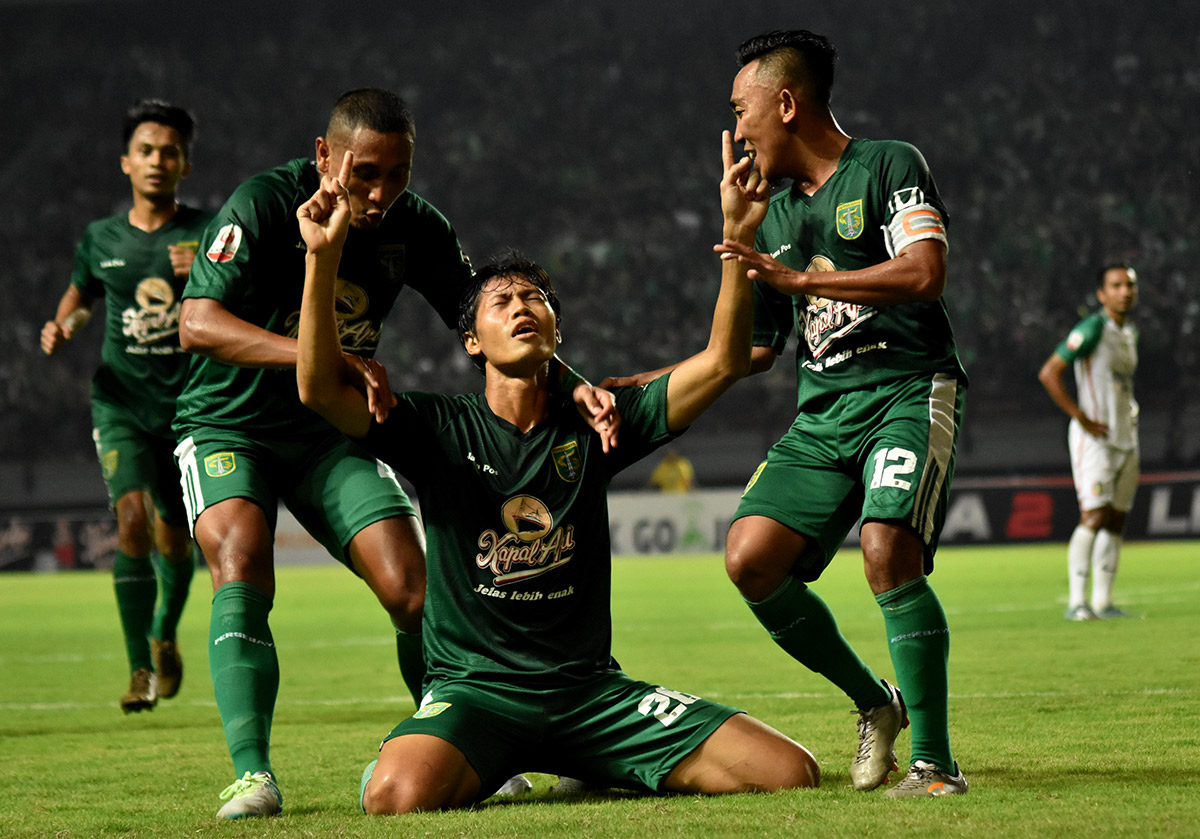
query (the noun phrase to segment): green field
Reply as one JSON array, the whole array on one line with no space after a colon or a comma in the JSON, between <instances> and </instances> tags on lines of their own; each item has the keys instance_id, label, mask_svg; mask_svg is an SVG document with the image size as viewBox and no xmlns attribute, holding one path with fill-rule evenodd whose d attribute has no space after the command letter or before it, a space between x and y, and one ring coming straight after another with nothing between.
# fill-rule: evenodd
<instances>
[{"instance_id":1,"label":"green field","mask_svg":"<svg viewBox=\"0 0 1200 839\"><path fill-rule=\"evenodd\" d=\"M217 822L218 792L233 778L207 673L208 579L200 573L179 635L188 668L182 692L150 713L123 717L116 705L127 677L109 576L97 573L0 576L0 837L184 837L205 836L338 837L672 837L777 836L844 837L959 836L1200 837L1200 619L1200 547L1195 543L1145 543L1126 546L1116 599L1135 618L1087 624L1064 622L1065 546L943 549L933 580L952 623L951 718L955 752L972 786L966 797L898 802L850 790L847 770L856 740L850 703L827 683L795 665L771 644L728 583L718 557L620 559L614 570L614 653L631 675L740 706L808 746L821 762L825 780L820 790L711 798L637 796L621 793L558 797L546 791L553 778L534 775L535 793L516 804L486 804L471 811L386 818L361 816L356 802L359 774L385 733L413 709L397 674L387 618L364 586L336 565L280 569L273 625L283 677L273 735L273 760L285 797L285 816L267 821ZM882 675L891 678L881 620L854 553L846 552L817 585L861 655ZM904 762L909 742L905 732L897 745Z\"/></svg>"}]
</instances>

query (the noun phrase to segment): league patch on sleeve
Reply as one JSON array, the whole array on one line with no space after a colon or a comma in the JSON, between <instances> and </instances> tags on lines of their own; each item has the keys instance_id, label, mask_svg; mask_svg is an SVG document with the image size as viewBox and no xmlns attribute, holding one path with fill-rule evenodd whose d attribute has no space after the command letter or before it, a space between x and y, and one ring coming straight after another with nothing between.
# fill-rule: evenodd
<instances>
[{"instance_id":1,"label":"league patch on sleeve","mask_svg":"<svg viewBox=\"0 0 1200 839\"><path fill-rule=\"evenodd\" d=\"M1083 345L1085 338L1084 334L1079 330L1075 329L1070 333L1066 341L1067 348L1072 351L1077 351Z\"/></svg>"},{"instance_id":2,"label":"league patch on sleeve","mask_svg":"<svg viewBox=\"0 0 1200 839\"><path fill-rule=\"evenodd\" d=\"M239 225L229 224L220 228L206 252L207 259L214 263L223 263L232 260L239 249L242 239L242 230Z\"/></svg>"}]
</instances>

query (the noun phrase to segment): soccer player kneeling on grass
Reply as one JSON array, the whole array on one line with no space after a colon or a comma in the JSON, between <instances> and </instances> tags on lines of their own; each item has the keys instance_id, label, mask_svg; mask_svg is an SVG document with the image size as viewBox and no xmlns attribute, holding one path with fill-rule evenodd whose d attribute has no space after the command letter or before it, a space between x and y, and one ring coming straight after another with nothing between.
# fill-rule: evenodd
<instances>
[{"instance_id":1,"label":"soccer player kneeling on grass","mask_svg":"<svg viewBox=\"0 0 1200 839\"><path fill-rule=\"evenodd\" d=\"M423 634L428 671L421 708L392 731L362 778L361 803L368 814L397 813L471 806L515 772L528 769L578 778L601 785L664 792L719 793L817 786L820 769L810 753L791 739L736 709L635 679L623 673L611 655L610 577L612 564L605 493L612 475L683 432L723 392L749 369L752 302L746 271L736 260L725 260L708 348L647 387L619 388L620 445L605 453L600 438L548 386L548 369L560 340L557 297L544 270L517 257L479 270L460 307L460 331L466 350L485 373L483 395L373 394L372 406L352 381L338 346L333 294L349 205L339 179L328 178L298 213L308 250L296 376L302 401L413 481L426 515L428 578ZM735 162L727 132L721 188L726 237L750 243L767 207L768 189L746 161Z\"/></svg>"}]
</instances>

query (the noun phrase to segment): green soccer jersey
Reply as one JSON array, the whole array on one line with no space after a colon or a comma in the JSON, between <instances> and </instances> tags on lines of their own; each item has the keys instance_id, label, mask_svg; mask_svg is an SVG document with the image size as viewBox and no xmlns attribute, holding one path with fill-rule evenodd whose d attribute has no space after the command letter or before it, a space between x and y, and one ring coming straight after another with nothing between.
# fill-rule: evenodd
<instances>
[{"instance_id":1,"label":"green soccer jersey","mask_svg":"<svg viewBox=\"0 0 1200 839\"><path fill-rule=\"evenodd\" d=\"M116 409L151 433L169 435L188 360L178 340L181 297L187 277L176 277L170 259L169 246L197 248L212 214L181 205L171 220L155 231L145 232L133 226L124 213L90 223L76 251L71 283L89 298L105 300L105 323L100 365L92 380L92 401Z\"/></svg>"},{"instance_id":2,"label":"green soccer jersey","mask_svg":"<svg viewBox=\"0 0 1200 839\"><path fill-rule=\"evenodd\" d=\"M614 389L622 420L620 445L608 455L568 399L556 405L547 419L525 434L495 415L482 395L402 394L383 425L374 425L365 442L373 453L408 477L417 489L427 538L428 585L424 613L424 641L429 678L480 678L536 686L570 683L618 667L611 657L610 574L611 559L607 491L611 476L674 437L666 428L666 387L668 375L645 387Z\"/></svg>"},{"instance_id":3,"label":"green soccer jersey","mask_svg":"<svg viewBox=\"0 0 1200 839\"><path fill-rule=\"evenodd\" d=\"M946 243L947 214L920 151L903 142L852 139L833 174L812 197L794 186L773 196L767 214L757 234L755 250L768 253L796 271L845 271L865 268L887 261L916 240L933 239ZM875 307L801 295L789 298L763 283L755 283L755 344L782 351L793 328L798 332L797 367L799 408L815 398L858 389L919 373L948 373L966 383L944 301Z\"/></svg>"},{"instance_id":4,"label":"green soccer jersey","mask_svg":"<svg viewBox=\"0 0 1200 839\"><path fill-rule=\"evenodd\" d=\"M319 188L320 176L311 160L297 159L251 178L236 190L207 229L204 249L197 258L183 297L216 299L240 319L281 335L296 338L304 282L306 250L295 212ZM451 225L437 209L409 190L399 197L376 230L350 230L338 270L336 297L342 348L349 352L371 357L377 348L382 323L405 284L414 288L427 299L449 327L456 325L458 300L472 273ZM327 423L300 403L294 369L276 370L236 367L197 355L191 361L174 428L181 437L205 425L294 438L329 430Z\"/></svg>"}]
</instances>

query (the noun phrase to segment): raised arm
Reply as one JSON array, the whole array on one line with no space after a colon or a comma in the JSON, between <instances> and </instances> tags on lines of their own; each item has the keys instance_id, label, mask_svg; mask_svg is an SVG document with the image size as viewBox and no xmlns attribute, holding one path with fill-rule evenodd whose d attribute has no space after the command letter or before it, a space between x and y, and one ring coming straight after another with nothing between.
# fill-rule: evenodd
<instances>
[{"instance_id":1,"label":"raised arm","mask_svg":"<svg viewBox=\"0 0 1200 839\"><path fill-rule=\"evenodd\" d=\"M704 350L677 365L671 374L667 387L667 423L673 432L690 426L727 388L750 371L753 310L751 287L746 266L736 258L723 256L720 292L714 311L708 344ZM748 156L735 161L731 133L725 130L722 139L722 159L724 171L720 186L725 240L751 246L759 225L765 216L769 200L769 187L756 170Z\"/></svg>"},{"instance_id":2,"label":"raised arm","mask_svg":"<svg viewBox=\"0 0 1200 839\"><path fill-rule=\"evenodd\" d=\"M335 314L335 290L337 271L351 216L348 191L343 185L349 178L353 163L353 154L347 151L338 178L324 176L316 193L296 211L301 233L307 247L305 280L296 348L296 372L298 389L301 401L343 432L354 437L364 437L371 426L372 416L366 395L355 386L360 376L352 371L341 349Z\"/></svg>"}]
</instances>

